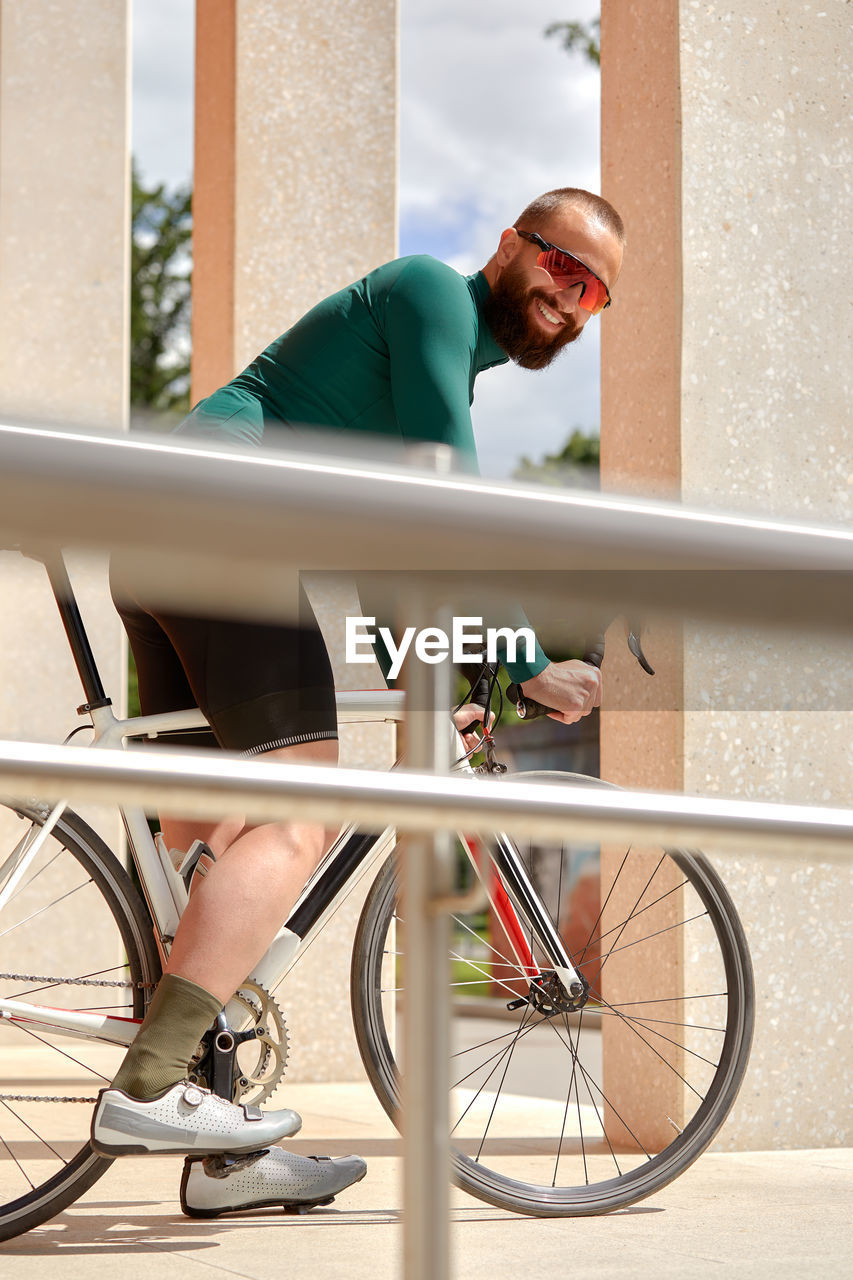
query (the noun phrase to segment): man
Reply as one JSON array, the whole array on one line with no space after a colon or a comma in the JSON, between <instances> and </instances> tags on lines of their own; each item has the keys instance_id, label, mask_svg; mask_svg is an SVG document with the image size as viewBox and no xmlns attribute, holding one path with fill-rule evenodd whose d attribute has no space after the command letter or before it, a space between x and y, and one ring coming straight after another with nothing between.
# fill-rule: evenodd
<instances>
[{"instance_id":1,"label":"man","mask_svg":"<svg viewBox=\"0 0 853 1280\"><path fill-rule=\"evenodd\" d=\"M501 236L496 252L483 269L468 279L426 256L396 260L320 303L226 386L198 405L177 431L224 442L286 444L289 423L307 424L452 445L472 467L477 463L469 410L477 373L510 359L528 369L544 369L608 303L621 266L624 232L618 213L599 197L573 187L539 196ZM257 1160L251 1154L298 1130L301 1120L292 1110L254 1114L186 1083L187 1063L210 1024L263 954L329 843L320 825L288 822L251 826L236 816L212 825L165 816L161 823L168 848L186 851L194 840L203 839L214 855L186 910L151 1009L112 1086L101 1095L93 1121L93 1144L105 1155L152 1151L228 1152L244 1165L226 1178L210 1178L199 1160L188 1166L183 1189L185 1206L208 1214L264 1203L318 1203L365 1174L359 1158L309 1164L277 1147ZM146 607L115 565L112 588L136 657L143 715L198 705L205 711L220 747L274 760L334 764L337 758L334 688L328 657L316 626L283 627L164 614ZM507 665L528 696L555 709L558 718L571 724L600 703L600 673L578 661L551 663L539 648L533 661ZM456 719L461 730L474 722L470 708Z\"/></svg>"}]
</instances>

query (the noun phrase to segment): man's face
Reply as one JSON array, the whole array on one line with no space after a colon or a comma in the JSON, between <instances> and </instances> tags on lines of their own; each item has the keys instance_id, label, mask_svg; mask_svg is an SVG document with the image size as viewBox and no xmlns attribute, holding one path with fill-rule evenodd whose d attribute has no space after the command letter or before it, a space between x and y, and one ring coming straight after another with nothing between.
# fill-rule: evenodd
<instances>
[{"instance_id":1,"label":"man's face","mask_svg":"<svg viewBox=\"0 0 853 1280\"><path fill-rule=\"evenodd\" d=\"M558 289L548 272L536 264L540 249L511 230L503 233L497 256L497 276L485 305L485 316L496 342L514 362L527 369L542 369L548 366L565 346L577 339L592 314L580 305L581 285ZM617 238L579 209L570 206L539 225L521 229L536 231L547 241L578 257L612 289L621 267L622 249Z\"/></svg>"}]
</instances>

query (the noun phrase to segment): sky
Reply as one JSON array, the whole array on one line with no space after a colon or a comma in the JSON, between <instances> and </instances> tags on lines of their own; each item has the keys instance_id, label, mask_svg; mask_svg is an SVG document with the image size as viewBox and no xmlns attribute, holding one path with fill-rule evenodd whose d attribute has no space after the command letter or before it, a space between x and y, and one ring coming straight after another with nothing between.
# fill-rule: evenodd
<instances>
[{"instance_id":1,"label":"sky","mask_svg":"<svg viewBox=\"0 0 853 1280\"><path fill-rule=\"evenodd\" d=\"M428 252L467 274L479 269L493 252L500 234L533 196L559 185L575 185L599 191L599 74L578 54L569 55L543 32L550 22L596 18L600 0L420 0L401 0L400 133L400 254ZM599 329L605 316L590 320L582 336L550 369L537 374L508 364L478 378L472 412L483 474L508 476L523 453L535 460L562 447L575 426L597 431L599 420ZM145 179L176 185L192 180L194 0L135 0L133 7L133 150Z\"/></svg>"}]
</instances>

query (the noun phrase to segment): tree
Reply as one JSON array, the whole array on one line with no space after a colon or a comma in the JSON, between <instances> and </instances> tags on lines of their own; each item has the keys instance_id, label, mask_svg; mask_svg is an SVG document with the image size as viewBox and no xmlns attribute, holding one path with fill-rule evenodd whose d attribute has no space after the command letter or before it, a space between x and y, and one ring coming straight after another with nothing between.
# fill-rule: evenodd
<instances>
[{"instance_id":1,"label":"tree","mask_svg":"<svg viewBox=\"0 0 853 1280\"><path fill-rule=\"evenodd\" d=\"M523 455L513 474L514 478L525 481L567 487L597 488L599 483L600 439L597 434L585 434L580 428L575 428L564 447L554 455L545 455L541 462L536 463Z\"/></svg>"},{"instance_id":2,"label":"tree","mask_svg":"<svg viewBox=\"0 0 853 1280\"><path fill-rule=\"evenodd\" d=\"M177 188L169 192L164 183L145 188L134 165L132 171L131 322L130 340L131 346L130 396L132 409L146 411L151 415L186 412L189 408L189 333L192 217L190 188Z\"/></svg>"},{"instance_id":3,"label":"tree","mask_svg":"<svg viewBox=\"0 0 853 1280\"><path fill-rule=\"evenodd\" d=\"M596 18L587 23L576 21L567 21L552 23L544 31L546 38L558 38L566 52L579 52L590 62L596 66L600 66L600 18Z\"/></svg>"}]
</instances>

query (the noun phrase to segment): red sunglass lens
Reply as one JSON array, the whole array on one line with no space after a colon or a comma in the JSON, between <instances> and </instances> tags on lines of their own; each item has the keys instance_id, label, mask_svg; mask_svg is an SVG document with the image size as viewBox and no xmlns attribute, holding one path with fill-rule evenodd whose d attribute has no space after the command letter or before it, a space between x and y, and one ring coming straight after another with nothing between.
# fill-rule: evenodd
<instances>
[{"instance_id":1,"label":"red sunglass lens","mask_svg":"<svg viewBox=\"0 0 853 1280\"><path fill-rule=\"evenodd\" d=\"M608 299L605 286L584 264L558 250L553 249L540 253L538 262L551 276L557 286L565 288L580 282L584 285L583 295L579 304L585 309L596 315L605 306Z\"/></svg>"}]
</instances>

